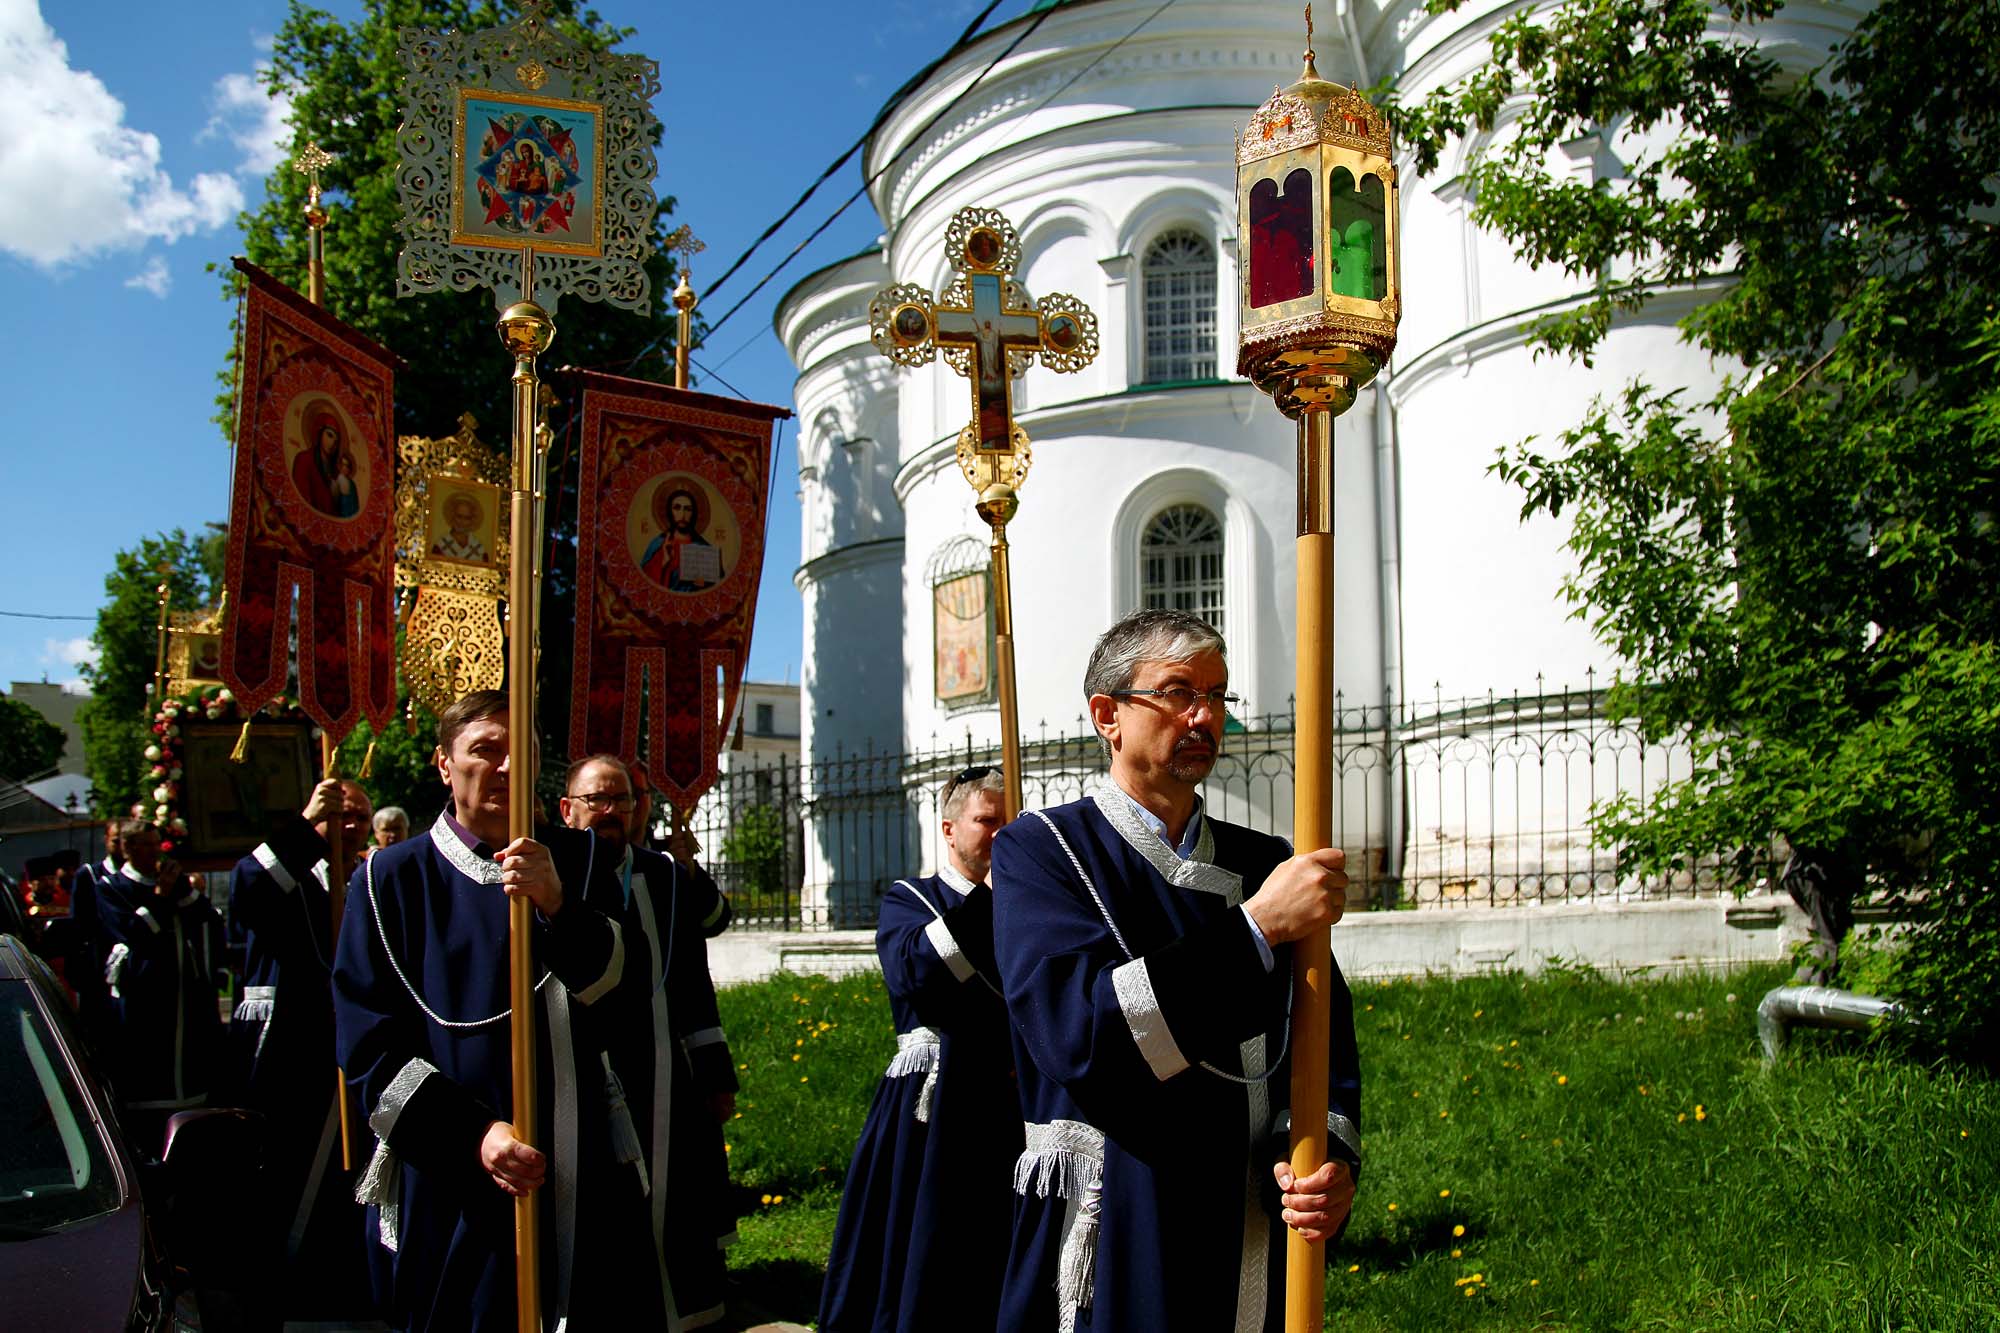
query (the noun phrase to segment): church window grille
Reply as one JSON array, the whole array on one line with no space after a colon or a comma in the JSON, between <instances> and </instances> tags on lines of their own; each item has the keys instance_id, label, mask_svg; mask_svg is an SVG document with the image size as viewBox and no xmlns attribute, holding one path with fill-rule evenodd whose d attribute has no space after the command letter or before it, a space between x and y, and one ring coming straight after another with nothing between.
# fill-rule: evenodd
<instances>
[{"instance_id":1,"label":"church window grille","mask_svg":"<svg viewBox=\"0 0 2000 1333\"><path fill-rule=\"evenodd\" d=\"M1158 383L1215 378L1216 372L1216 258L1214 248L1202 234L1189 229L1176 229L1163 234L1148 246L1143 263L1144 319L1144 382Z\"/></svg>"},{"instance_id":2,"label":"church window grille","mask_svg":"<svg viewBox=\"0 0 2000 1333\"><path fill-rule=\"evenodd\" d=\"M1165 508L1147 524L1140 542L1141 587L1143 607L1185 610L1199 615L1221 632L1225 630L1224 575L1224 529L1219 519L1202 505L1184 504Z\"/></svg>"}]
</instances>

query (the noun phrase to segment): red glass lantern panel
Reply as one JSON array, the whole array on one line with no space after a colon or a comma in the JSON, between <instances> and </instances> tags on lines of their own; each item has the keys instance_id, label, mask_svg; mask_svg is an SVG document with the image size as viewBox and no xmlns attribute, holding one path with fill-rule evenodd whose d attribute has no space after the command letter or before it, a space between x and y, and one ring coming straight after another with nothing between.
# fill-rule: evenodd
<instances>
[{"instance_id":1,"label":"red glass lantern panel","mask_svg":"<svg viewBox=\"0 0 2000 1333\"><path fill-rule=\"evenodd\" d=\"M1259 179L1249 193L1251 306L1261 307L1309 296L1314 290L1313 259L1313 178L1311 172L1300 167L1287 175L1282 191L1274 179Z\"/></svg>"}]
</instances>

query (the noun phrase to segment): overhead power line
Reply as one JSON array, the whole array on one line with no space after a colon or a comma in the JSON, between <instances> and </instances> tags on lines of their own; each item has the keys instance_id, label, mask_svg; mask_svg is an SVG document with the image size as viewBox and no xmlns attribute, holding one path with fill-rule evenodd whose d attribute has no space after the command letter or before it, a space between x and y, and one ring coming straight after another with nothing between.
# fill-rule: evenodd
<instances>
[{"instance_id":1,"label":"overhead power line","mask_svg":"<svg viewBox=\"0 0 2000 1333\"><path fill-rule=\"evenodd\" d=\"M0 617L5 617L49 621L94 621L97 617L93 615L73 615L34 613L6 610L0 610Z\"/></svg>"}]
</instances>

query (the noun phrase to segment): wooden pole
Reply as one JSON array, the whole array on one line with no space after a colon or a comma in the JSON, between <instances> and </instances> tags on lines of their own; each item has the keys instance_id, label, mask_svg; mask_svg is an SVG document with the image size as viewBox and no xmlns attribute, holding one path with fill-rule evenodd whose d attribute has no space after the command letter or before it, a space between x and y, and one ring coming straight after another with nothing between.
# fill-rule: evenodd
<instances>
[{"instance_id":1,"label":"wooden pole","mask_svg":"<svg viewBox=\"0 0 2000 1333\"><path fill-rule=\"evenodd\" d=\"M536 564L540 535L536 487L537 359L554 338L553 320L532 299L532 254L524 253L522 299L503 312L498 323L500 338L515 360L512 382L512 487L510 499L511 535L508 592L509 793L509 840L531 837L534 831L536 756ZM516 1139L539 1148L540 1130L536 1093L535 995L532 972L533 904L524 896L509 900L509 958L512 1043L512 1124ZM539 1333L541 1322L538 1193L515 1199L517 1326L521 1333Z\"/></svg>"},{"instance_id":2,"label":"wooden pole","mask_svg":"<svg viewBox=\"0 0 2000 1333\"><path fill-rule=\"evenodd\" d=\"M1309 408L1298 417L1298 509L1296 623L1294 848L1299 854L1332 846L1334 617L1334 413L1324 408ZM1323 930L1295 943L1295 990L1291 1041L1290 1164L1296 1177L1305 1177L1325 1163L1332 951L1330 930ZM1285 1333L1320 1333L1324 1320L1324 1242L1311 1242L1287 1229Z\"/></svg>"},{"instance_id":3,"label":"wooden pole","mask_svg":"<svg viewBox=\"0 0 2000 1333\"><path fill-rule=\"evenodd\" d=\"M1017 681L1011 598L1011 583L1007 524L1018 509L1018 499L1014 491L1003 483L988 488L977 505L977 512L990 523L992 534L991 549L995 596L995 652L1001 726L1001 763L1004 786L1004 810L1006 822L1012 823L1022 808L1022 785Z\"/></svg>"},{"instance_id":4,"label":"wooden pole","mask_svg":"<svg viewBox=\"0 0 2000 1333\"><path fill-rule=\"evenodd\" d=\"M347 877L345 873L344 820L345 798L343 789L340 802L327 829L329 917L331 938L338 940L343 911ZM352 1171L352 1142L347 1092L343 1069L336 1068L336 1085L342 1167L343 1171ZM322 730L320 738L323 779L337 778L337 748L330 734Z\"/></svg>"}]
</instances>

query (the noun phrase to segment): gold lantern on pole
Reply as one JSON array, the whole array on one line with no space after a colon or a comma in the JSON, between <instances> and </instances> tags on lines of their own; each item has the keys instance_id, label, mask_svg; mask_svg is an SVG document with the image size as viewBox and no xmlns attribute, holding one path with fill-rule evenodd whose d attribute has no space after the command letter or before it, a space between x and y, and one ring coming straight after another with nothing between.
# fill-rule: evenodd
<instances>
[{"instance_id":1,"label":"gold lantern on pole","mask_svg":"<svg viewBox=\"0 0 2000 1333\"><path fill-rule=\"evenodd\" d=\"M1332 846L1334 699L1333 590L1334 558L1334 422L1386 363L1394 347L1401 302L1397 253L1398 189L1387 120L1358 91L1324 80L1315 68L1310 7L1302 76L1257 109L1237 144L1237 186L1241 240L1239 373L1256 383L1297 426L1297 617L1294 847L1302 853ZM1291 1097L1291 1169L1303 1178L1326 1162L1332 935L1323 931L1296 944ZM1321 1330L1324 1304L1324 1246L1289 1232L1287 1242L1286 1333Z\"/></svg>"}]
</instances>

